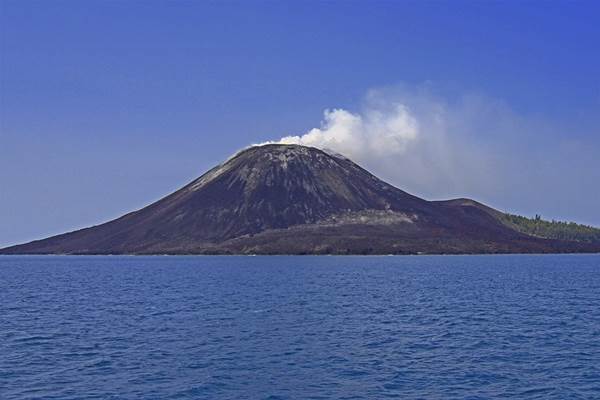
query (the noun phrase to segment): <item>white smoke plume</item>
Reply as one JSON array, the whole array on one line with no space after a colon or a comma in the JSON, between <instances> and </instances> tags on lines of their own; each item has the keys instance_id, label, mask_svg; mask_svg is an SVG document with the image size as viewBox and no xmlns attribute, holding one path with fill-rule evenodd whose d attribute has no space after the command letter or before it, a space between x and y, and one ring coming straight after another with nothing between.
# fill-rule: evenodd
<instances>
[{"instance_id":1,"label":"white smoke plume","mask_svg":"<svg viewBox=\"0 0 600 400\"><path fill-rule=\"evenodd\" d=\"M516 112L503 101L477 93L461 93L450 96L438 95L431 83L414 87L405 86L372 90L368 92L358 111L339 109L326 110L320 126L309 130L303 134L289 135L268 143L300 144L338 152L365 167L376 175L409 192L431 199L458 197L471 197L502 209L532 215L538 212L550 217L578 220L582 222L598 223L586 217L599 199L592 193L586 194L586 187L593 187L600 179L600 162L597 142L589 139L600 133L598 117L576 123L557 119L540 118ZM573 210L582 210L580 216Z\"/></svg>"},{"instance_id":2,"label":"white smoke plume","mask_svg":"<svg viewBox=\"0 0 600 400\"><path fill-rule=\"evenodd\" d=\"M331 149L354 159L362 159L373 156L387 156L398 155L405 151L409 143L417 138L419 131L418 122L410 113L407 107L402 104L393 104L388 112L374 109L367 109L361 116L342 109L325 110L324 119L320 128L314 128L301 136L287 136L280 139L278 143L298 144L325 149Z\"/></svg>"},{"instance_id":3,"label":"white smoke plume","mask_svg":"<svg viewBox=\"0 0 600 400\"><path fill-rule=\"evenodd\" d=\"M313 128L301 135L290 135L269 143L299 144L337 152L364 166L379 176L401 187L421 195L438 197L452 194L460 189L456 184L458 170L469 167L464 163L471 164L479 163L478 168L472 174L479 175L486 169L477 158L457 155L457 146L463 152L470 146L457 135L450 141L447 137L447 131L453 124L458 110L451 110L449 104L431 94L427 87L410 90L396 88L380 90L371 90L364 99L360 112L352 112L342 109L325 110L323 119L319 128ZM460 173L462 182L473 180ZM478 176L477 181L486 181Z\"/></svg>"}]
</instances>

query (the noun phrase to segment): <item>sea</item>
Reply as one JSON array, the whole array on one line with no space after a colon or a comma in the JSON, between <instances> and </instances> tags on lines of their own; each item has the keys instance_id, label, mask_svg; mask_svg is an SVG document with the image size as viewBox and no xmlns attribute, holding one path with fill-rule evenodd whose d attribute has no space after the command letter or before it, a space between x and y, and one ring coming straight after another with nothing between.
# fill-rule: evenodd
<instances>
[{"instance_id":1,"label":"sea","mask_svg":"<svg viewBox=\"0 0 600 400\"><path fill-rule=\"evenodd\" d=\"M600 399L600 255L489 255L481 256L40 256L0 256L0 399L388 399Z\"/></svg>"}]
</instances>

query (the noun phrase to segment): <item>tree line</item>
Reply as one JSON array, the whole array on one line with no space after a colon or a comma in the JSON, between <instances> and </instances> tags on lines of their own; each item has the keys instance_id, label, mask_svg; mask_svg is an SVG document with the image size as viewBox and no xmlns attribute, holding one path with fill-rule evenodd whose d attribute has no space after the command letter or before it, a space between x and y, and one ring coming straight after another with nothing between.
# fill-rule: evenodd
<instances>
[{"instance_id":1,"label":"tree line","mask_svg":"<svg viewBox=\"0 0 600 400\"><path fill-rule=\"evenodd\" d=\"M544 220L541 216L536 214L534 218L530 218L518 215L510 214L506 213L501 216L502 222L516 230L523 233L543 238L573 241L591 242L600 241L600 229L591 226L579 224L572 222L556 221L554 220L550 221Z\"/></svg>"}]
</instances>

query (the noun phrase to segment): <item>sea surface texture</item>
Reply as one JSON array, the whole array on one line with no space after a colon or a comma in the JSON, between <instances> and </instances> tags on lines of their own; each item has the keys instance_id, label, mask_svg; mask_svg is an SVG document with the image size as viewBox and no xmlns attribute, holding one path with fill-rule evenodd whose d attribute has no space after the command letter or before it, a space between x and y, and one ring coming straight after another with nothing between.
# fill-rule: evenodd
<instances>
[{"instance_id":1,"label":"sea surface texture","mask_svg":"<svg viewBox=\"0 0 600 400\"><path fill-rule=\"evenodd\" d=\"M0 256L0 399L11 399L533 399L600 399L600 255L508 256L290 257L134 257Z\"/></svg>"}]
</instances>

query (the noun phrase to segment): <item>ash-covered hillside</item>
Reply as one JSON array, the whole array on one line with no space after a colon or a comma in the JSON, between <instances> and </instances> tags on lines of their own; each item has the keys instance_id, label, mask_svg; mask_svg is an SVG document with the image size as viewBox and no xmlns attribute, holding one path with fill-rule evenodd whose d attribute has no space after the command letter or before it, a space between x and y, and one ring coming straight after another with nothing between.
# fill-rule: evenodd
<instances>
[{"instance_id":1,"label":"ash-covered hillside","mask_svg":"<svg viewBox=\"0 0 600 400\"><path fill-rule=\"evenodd\" d=\"M514 228L497 216L502 213L469 200L436 202L420 199L384 182L346 158L305 146L271 144L246 149L176 192L144 208L104 224L0 250L4 254L202 254L353 254L571 252L600 251L600 243L553 240L531 236Z\"/></svg>"}]
</instances>

